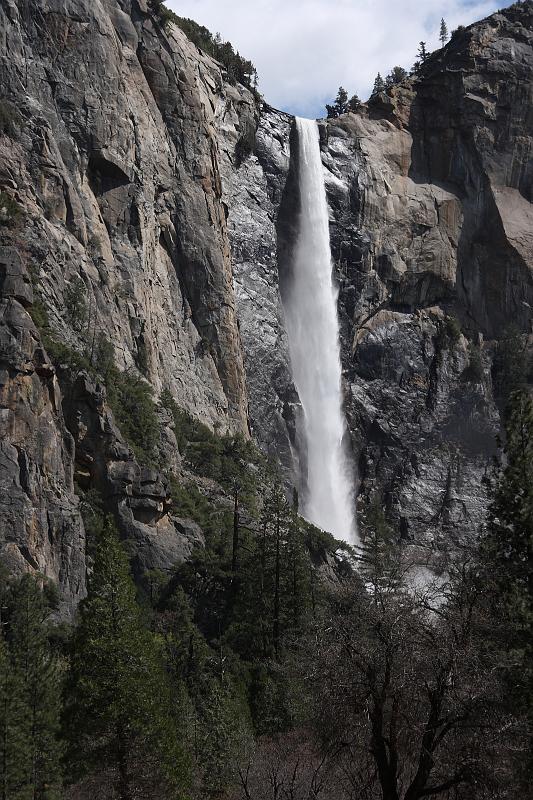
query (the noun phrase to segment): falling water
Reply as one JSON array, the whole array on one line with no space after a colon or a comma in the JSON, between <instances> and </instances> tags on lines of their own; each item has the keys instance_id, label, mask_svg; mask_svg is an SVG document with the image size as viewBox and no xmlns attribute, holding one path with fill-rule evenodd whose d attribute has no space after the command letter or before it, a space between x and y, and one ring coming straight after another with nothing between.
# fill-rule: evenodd
<instances>
[{"instance_id":1,"label":"falling water","mask_svg":"<svg viewBox=\"0 0 533 800\"><path fill-rule=\"evenodd\" d=\"M318 127L314 120L297 119L299 158L300 220L290 283L284 303L293 377L302 405L307 466L301 512L310 522L344 540L354 542L356 537L353 492L353 475L344 445L346 426L342 406L339 330L337 315L337 290L333 283L329 231L328 211L319 143Z\"/></svg>"}]
</instances>

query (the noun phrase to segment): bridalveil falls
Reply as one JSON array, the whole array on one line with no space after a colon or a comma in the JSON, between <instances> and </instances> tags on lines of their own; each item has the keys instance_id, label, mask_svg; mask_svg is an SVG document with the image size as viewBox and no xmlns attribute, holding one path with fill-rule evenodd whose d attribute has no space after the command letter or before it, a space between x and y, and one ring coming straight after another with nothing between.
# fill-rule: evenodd
<instances>
[{"instance_id":1,"label":"bridalveil falls","mask_svg":"<svg viewBox=\"0 0 533 800\"><path fill-rule=\"evenodd\" d=\"M300 213L297 238L291 268L291 276L284 303L293 377L303 410L303 450L305 455L302 479L301 511L306 519L340 539L353 542L356 536L354 505L354 476L345 448L346 425L342 405L340 348L337 312L337 291L333 282L329 230L329 222L317 123L313 120L297 118Z\"/></svg>"}]
</instances>

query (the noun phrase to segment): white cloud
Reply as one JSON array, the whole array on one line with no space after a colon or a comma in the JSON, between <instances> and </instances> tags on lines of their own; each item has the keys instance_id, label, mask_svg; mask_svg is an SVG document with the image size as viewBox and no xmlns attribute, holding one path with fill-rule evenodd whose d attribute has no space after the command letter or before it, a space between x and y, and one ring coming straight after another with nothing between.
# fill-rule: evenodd
<instances>
[{"instance_id":1,"label":"white cloud","mask_svg":"<svg viewBox=\"0 0 533 800\"><path fill-rule=\"evenodd\" d=\"M259 72L261 90L267 101L276 107L306 116L322 115L324 103L333 98L339 85L366 100L378 70L384 75L396 64L409 68L415 60L419 41L425 40L431 50L438 45L438 31L441 17L445 17L450 31L460 24L468 24L493 12L501 4L487 0L167 0L167 4L179 15L192 18L227 39L246 57L253 61Z\"/></svg>"}]
</instances>

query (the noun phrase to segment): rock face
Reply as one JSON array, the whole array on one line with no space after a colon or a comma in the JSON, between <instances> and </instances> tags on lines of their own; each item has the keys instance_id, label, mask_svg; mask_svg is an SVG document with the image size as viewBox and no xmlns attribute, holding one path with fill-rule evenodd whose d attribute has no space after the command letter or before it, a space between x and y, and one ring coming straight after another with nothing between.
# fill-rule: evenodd
<instances>
[{"instance_id":1,"label":"rock face","mask_svg":"<svg viewBox=\"0 0 533 800\"><path fill-rule=\"evenodd\" d=\"M0 551L10 560L41 571L59 582L63 595L72 602L84 592L83 530L73 485L74 457L79 467L91 456L91 478L106 490L110 508L118 514L123 535L144 524L143 549L151 535L157 552L153 567L178 555L177 530L167 519L168 493L157 475L147 478L108 420L109 414L92 391L79 392L80 407L69 407L69 423L77 444L76 452L62 412L67 396L60 391L55 372L28 313L33 285L57 339L80 351L102 332L114 346L118 367L138 370L151 383L157 396L163 388L169 389L181 406L222 430L248 433L247 402L242 350L235 308L231 257L219 168L220 143L214 126L220 103L233 103L224 93L220 67L199 52L177 27L166 34L143 2L94 4L84 0L31 0L23 5L8 1L0 8L2 117L13 117L0 139L0 187L19 208L11 222L6 214L1 230L5 256L2 265L2 450L0 514ZM72 290L83 293L87 319L75 318ZM81 439L77 432L85 415L87 431Z\"/></svg>"},{"instance_id":2,"label":"rock face","mask_svg":"<svg viewBox=\"0 0 533 800\"><path fill-rule=\"evenodd\" d=\"M474 533L483 522L487 502L482 482L494 455L499 416L492 390L491 363L495 342L511 322L526 336L531 333L532 275L532 174L533 4L526 1L456 34L448 45L429 59L421 77L382 95L359 113L320 123L323 163L331 217L332 251L338 283L346 405L354 458L359 466L359 509L376 496L383 502L392 521L405 539L440 548ZM287 350L271 296L248 266L266 262L262 247L264 235L277 222L280 286L288 269L283 247L293 234L298 211L294 180L294 142L291 171L286 156L287 126L283 118L274 126L269 108L261 117L255 154L249 167L239 169L230 217L236 274L263 305L260 318L246 311L252 331L245 338L254 381L258 373L265 389L250 395L254 431L276 445L280 458L286 459L298 403L287 377ZM271 427L272 387L287 431ZM277 347L263 352L265 318ZM255 212L258 191L266 221ZM280 193L280 174L286 178Z\"/></svg>"},{"instance_id":3,"label":"rock face","mask_svg":"<svg viewBox=\"0 0 533 800\"><path fill-rule=\"evenodd\" d=\"M364 115L349 115L324 129L324 161L332 213L332 248L340 283L348 414L361 475L361 504L377 491L384 499L390 515L407 538L434 542L443 548L450 539L471 534L483 521L486 502L480 480L489 466L499 422L491 385L491 340L498 339L510 323L530 335L533 282L532 172L533 4L524 2L454 35L448 46L431 57L420 80L380 97ZM463 333L448 337L450 317L458 322Z\"/></svg>"},{"instance_id":4,"label":"rock face","mask_svg":"<svg viewBox=\"0 0 533 800\"><path fill-rule=\"evenodd\" d=\"M138 462L116 426L102 387L85 373L53 368L43 340L43 308L54 336L74 351L91 349L102 334L113 344L118 367L146 378L157 397L166 388L183 408L218 430L250 434L284 466L288 482L297 459L294 430L300 405L291 378L282 302L284 281L291 279L287 251L298 224L293 118L258 102L246 88L228 84L220 65L197 49L175 25L164 30L143 0L28 0L23 4L8 0L0 7L0 456L0 558L11 570L38 570L59 583L64 614L70 613L85 590L85 536L75 485L98 488L133 549L133 565L139 577L148 569L172 569L203 536L196 525L173 515L167 476ZM483 518L486 501L481 482L493 452L499 417L492 393L490 368L494 343L511 320L529 335L533 300L532 141L533 2L524 2L458 33L425 64L424 73L351 115L321 123L322 152L331 217L332 248L338 282L346 408L360 479L360 508L378 495L404 538L439 547L472 533ZM168 418L161 411L169 470L179 469L179 456Z\"/></svg>"},{"instance_id":5,"label":"rock face","mask_svg":"<svg viewBox=\"0 0 533 800\"><path fill-rule=\"evenodd\" d=\"M85 588L85 534L73 485L74 442L65 425L59 384L40 342L40 337L27 311L34 298L28 273L16 249L5 246L0 249L0 456L0 531L1 563L10 571L17 572L28 569L41 572L55 579L61 588L61 612L66 615L70 614Z\"/></svg>"}]
</instances>

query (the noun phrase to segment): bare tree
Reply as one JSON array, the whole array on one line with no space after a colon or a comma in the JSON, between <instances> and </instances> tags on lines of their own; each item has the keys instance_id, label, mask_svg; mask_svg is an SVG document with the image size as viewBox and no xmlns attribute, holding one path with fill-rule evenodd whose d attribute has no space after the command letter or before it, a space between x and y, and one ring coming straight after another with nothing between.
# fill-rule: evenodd
<instances>
[{"instance_id":1,"label":"bare tree","mask_svg":"<svg viewBox=\"0 0 533 800\"><path fill-rule=\"evenodd\" d=\"M494 766L502 752L501 732L504 728L509 742L521 726L518 721L507 717L498 703L502 690L498 680L498 666L490 649L483 646L481 635L484 626L483 591L465 572L461 580L442 588L438 604L425 593L415 596L399 589L370 594L357 589L343 590L334 597L329 619L316 631L314 653L309 665L308 679L315 687L318 729L326 751L337 751L337 770L343 771L345 795L351 798L381 798L385 800L419 800L426 797L472 797L473 786L481 798L483 786L492 784L490 798L506 795L497 792Z\"/></svg>"}]
</instances>

